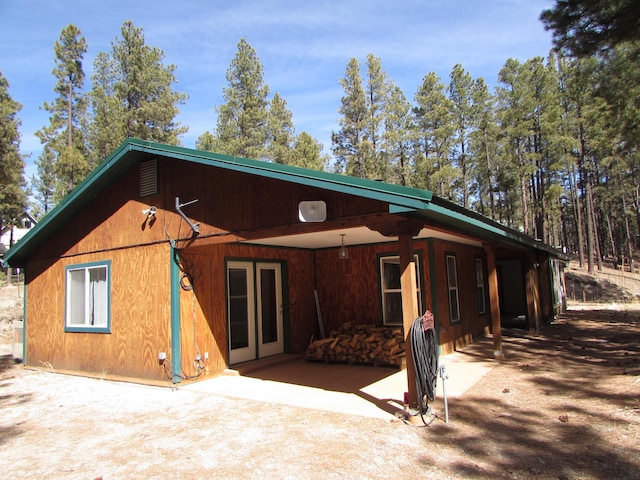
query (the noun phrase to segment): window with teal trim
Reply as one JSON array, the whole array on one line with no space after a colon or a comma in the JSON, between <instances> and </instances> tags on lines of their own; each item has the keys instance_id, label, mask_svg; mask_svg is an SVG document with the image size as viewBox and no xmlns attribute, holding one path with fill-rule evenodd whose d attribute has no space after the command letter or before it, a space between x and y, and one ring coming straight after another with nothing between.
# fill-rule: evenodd
<instances>
[{"instance_id":1,"label":"window with teal trim","mask_svg":"<svg viewBox=\"0 0 640 480\"><path fill-rule=\"evenodd\" d=\"M110 261L67 266L65 270L66 280L66 287L65 332L83 332L110 333Z\"/></svg>"}]
</instances>

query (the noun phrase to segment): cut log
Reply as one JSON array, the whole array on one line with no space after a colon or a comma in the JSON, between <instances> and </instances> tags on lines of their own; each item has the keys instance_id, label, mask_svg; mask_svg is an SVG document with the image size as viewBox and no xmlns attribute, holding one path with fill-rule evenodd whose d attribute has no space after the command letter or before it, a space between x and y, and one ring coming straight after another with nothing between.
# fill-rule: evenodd
<instances>
[{"instance_id":1,"label":"cut log","mask_svg":"<svg viewBox=\"0 0 640 480\"><path fill-rule=\"evenodd\" d=\"M376 365L385 365L402 367L405 362L405 345L402 329L398 328L381 327L370 324L355 324L351 322L346 322L337 330L333 330L328 338L312 342L307 349L306 356L307 360L321 360L327 362L362 363Z\"/></svg>"}]
</instances>

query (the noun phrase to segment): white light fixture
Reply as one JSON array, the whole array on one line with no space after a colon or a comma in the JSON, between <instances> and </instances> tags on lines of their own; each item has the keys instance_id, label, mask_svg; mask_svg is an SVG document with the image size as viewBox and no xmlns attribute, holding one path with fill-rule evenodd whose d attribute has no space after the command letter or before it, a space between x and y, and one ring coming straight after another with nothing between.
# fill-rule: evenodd
<instances>
[{"instance_id":1,"label":"white light fixture","mask_svg":"<svg viewBox=\"0 0 640 480\"><path fill-rule=\"evenodd\" d=\"M344 243L344 238L346 234L340 234L342 238L341 245L341 247L339 251L339 257L341 260L348 259L348 250Z\"/></svg>"},{"instance_id":2,"label":"white light fixture","mask_svg":"<svg viewBox=\"0 0 640 480\"><path fill-rule=\"evenodd\" d=\"M301 201L299 204L299 220L302 222L324 222L326 219L326 202L319 200L317 201Z\"/></svg>"},{"instance_id":3,"label":"white light fixture","mask_svg":"<svg viewBox=\"0 0 640 480\"><path fill-rule=\"evenodd\" d=\"M148 217L152 217L156 215L157 209L155 206L150 206L149 208L142 210L142 214Z\"/></svg>"}]
</instances>

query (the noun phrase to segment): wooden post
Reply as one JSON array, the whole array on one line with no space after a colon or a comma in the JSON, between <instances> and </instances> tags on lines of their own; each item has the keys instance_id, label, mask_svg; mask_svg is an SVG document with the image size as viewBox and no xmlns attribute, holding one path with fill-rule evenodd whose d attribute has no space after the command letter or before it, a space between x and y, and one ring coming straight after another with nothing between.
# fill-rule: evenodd
<instances>
[{"instance_id":1,"label":"wooden post","mask_svg":"<svg viewBox=\"0 0 640 480\"><path fill-rule=\"evenodd\" d=\"M401 280L401 287L404 335L406 348L406 366L409 402L410 407L414 408L418 406L418 402L416 384L416 375L411 350L411 341L410 334L413 321L419 316L417 298L417 285L414 254L413 253L413 241L411 232L399 234L399 248Z\"/></svg>"},{"instance_id":2,"label":"wooden post","mask_svg":"<svg viewBox=\"0 0 640 480\"><path fill-rule=\"evenodd\" d=\"M538 331L540 327L539 311L538 306L539 293L538 290L538 283L536 278L537 272L537 265L536 258L532 253L524 258L524 263L526 267L525 282L525 291L527 303L527 317L529 330L533 330Z\"/></svg>"},{"instance_id":3,"label":"wooden post","mask_svg":"<svg viewBox=\"0 0 640 480\"><path fill-rule=\"evenodd\" d=\"M499 360L504 360L504 354L502 349L501 330L501 322L499 300L498 282L495 258L495 253L492 245L488 244L483 244L487 259L488 280L492 326L492 332L494 348L494 357Z\"/></svg>"}]
</instances>

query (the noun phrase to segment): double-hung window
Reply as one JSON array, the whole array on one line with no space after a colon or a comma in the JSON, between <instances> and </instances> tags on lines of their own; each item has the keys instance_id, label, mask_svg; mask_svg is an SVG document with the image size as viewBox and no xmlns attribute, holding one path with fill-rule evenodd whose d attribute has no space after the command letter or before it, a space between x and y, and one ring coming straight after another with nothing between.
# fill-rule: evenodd
<instances>
[{"instance_id":1,"label":"double-hung window","mask_svg":"<svg viewBox=\"0 0 640 480\"><path fill-rule=\"evenodd\" d=\"M72 332L87 332L110 333L110 261L67 266L65 270L66 278L66 298L65 331Z\"/></svg>"},{"instance_id":2,"label":"double-hung window","mask_svg":"<svg viewBox=\"0 0 640 480\"><path fill-rule=\"evenodd\" d=\"M383 321L385 325L403 325L402 300L400 277L401 277L399 256L384 256L380 258L380 278L382 305ZM417 288L416 292L418 303L418 311L422 312L422 296L419 270L419 258L416 254L414 260L416 268L416 282Z\"/></svg>"},{"instance_id":3,"label":"double-hung window","mask_svg":"<svg viewBox=\"0 0 640 480\"><path fill-rule=\"evenodd\" d=\"M475 261L476 285L478 306L478 313L482 314L486 313L486 300L484 282L484 274L483 263L481 258L476 258Z\"/></svg>"},{"instance_id":4,"label":"double-hung window","mask_svg":"<svg viewBox=\"0 0 640 480\"><path fill-rule=\"evenodd\" d=\"M458 290L457 272L456 257L453 255L446 255L446 267L448 291L450 322L452 323L456 323L460 321L459 297Z\"/></svg>"}]
</instances>

